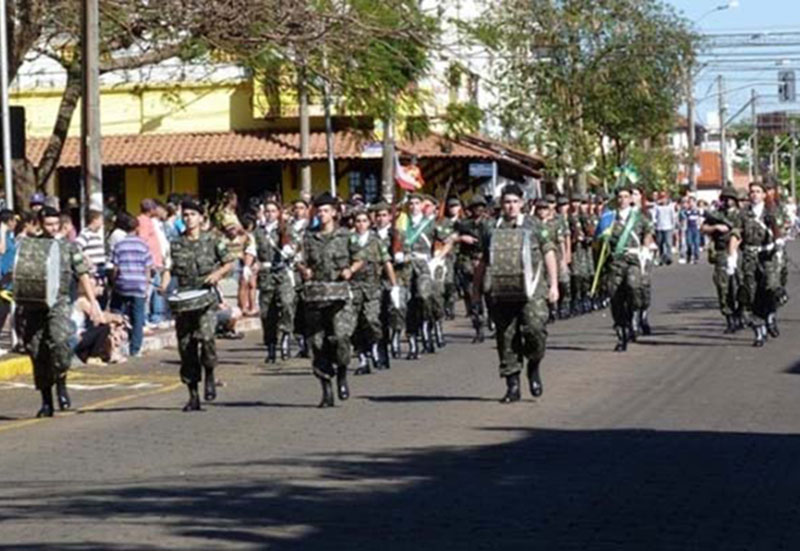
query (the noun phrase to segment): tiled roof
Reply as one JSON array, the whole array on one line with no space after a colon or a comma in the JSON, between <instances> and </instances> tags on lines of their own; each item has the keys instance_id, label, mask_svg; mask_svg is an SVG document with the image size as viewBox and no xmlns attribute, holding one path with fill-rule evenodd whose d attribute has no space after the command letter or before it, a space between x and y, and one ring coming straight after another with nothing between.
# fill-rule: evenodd
<instances>
[{"instance_id":1,"label":"tiled roof","mask_svg":"<svg viewBox=\"0 0 800 551\"><path fill-rule=\"evenodd\" d=\"M204 165L210 164L287 161L299 159L299 132L221 132L121 135L104 136L102 142L103 165L110 166ZM420 158L442 158L492 159L500 157L491 150L475 145L452 141L436 135L431 135L419 141L397 143L397 149L402 154L416 154ZM381 156L374 137L366 133L354 131L339 131L334 133L334 148L337 159L373 158ZM80 150L78 137L67 138L58 167L71 168L80 167ZM325 159L327 150L324 132L311 132L309 159ZM27 155L33 166L38 166L47 144L47 138L32 138L27 141Z\"/></svg>"}]
</instances>

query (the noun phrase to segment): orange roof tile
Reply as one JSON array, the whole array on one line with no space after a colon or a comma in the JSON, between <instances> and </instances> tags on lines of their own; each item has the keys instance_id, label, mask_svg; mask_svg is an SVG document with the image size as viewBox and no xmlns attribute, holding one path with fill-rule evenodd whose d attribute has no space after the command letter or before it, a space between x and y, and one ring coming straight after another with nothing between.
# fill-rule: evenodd
<instances>
[{"instance_id":1,"label":"orange roof tile","mask_svg":"<svg viewBox=\"0 0 800 551\"><path fill-rule=\"evenodd\" d=\"M299 132L278 132L255 131L251 132L211 132L104 136L102 142L103 164L107 166L197 165L208 164L287 161L299 160ZM478 146L449 140L437 135L431 135L419 141L397 143L397 149L403 154L415 154L422 158L447 157L481 159L500 158L496 153ZM366 149L375 142L374 137L368 133L353 131L339 131L334 133L334 148L337 159L371 158L380 155ZM80 167L80 138L72 137L66 140L59 164L63 168ZM325 132L311 132L309 159L326 159L327 150ZM33 166L38 166L47 144L48 138L30 138L27 142L27 155Z\"/></svg>"}]
</instances>

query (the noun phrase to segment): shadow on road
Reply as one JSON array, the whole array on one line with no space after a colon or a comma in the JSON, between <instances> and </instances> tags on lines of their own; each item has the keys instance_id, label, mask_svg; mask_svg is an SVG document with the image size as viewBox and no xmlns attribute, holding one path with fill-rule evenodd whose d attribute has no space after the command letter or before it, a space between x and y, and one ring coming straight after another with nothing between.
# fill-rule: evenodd
<instances>
[{"instance_id":1,"label":"shadow on road","mask_svg":"<svg viewBox=\"0 0 800 551\"><path fill-rule=\"evenodd\" d=\"M444 447L352 455L319 455L263 461L235 461L194 466L191 480L176 479L174 484L159 482L49 492L41 486L30 489L34 494L3 502L0 518L6 522L64 523L77 526L93 523L121 527L120 543L108 541L56 546L71 551L105 550L113 551L169 549L168 539L179 538L186 549L268 549L282 551L353 549L375 551L509 549L642 551L646 550L799 549L800 543L797 515L800 504L799 435L624 430L570 431L508 427L500 430L522 435L509 443L477 447ZM160 530L165 544L155 534L134 545L124 538L134 526L147 524ZM0 549L49 551L53 545L14 545L6 540Z\"/></svg>"}]
</instances>

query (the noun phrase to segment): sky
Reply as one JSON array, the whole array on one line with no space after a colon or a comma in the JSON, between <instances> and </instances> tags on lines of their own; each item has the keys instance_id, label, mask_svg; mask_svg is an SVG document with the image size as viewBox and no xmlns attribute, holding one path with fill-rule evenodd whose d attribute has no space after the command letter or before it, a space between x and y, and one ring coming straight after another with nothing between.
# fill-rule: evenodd
<instances>
[{"instance_id":1,"label":"sky","mask_svg":"<svg viewBox=\"0 0 800 551\"><path fill-rule=\"evenodd\" d=\"M763 61L758 62L759 71L746 71L734 69L709 68L702 70L696 77L695 92L697 116L700 122L709 122L708 113L717 110L716 81L718 75L722 74L725 80L727 105L729 114L733 114L750 99L750 88L756 88L758 95L771 96L759 101L759 112L781 110L800 111L800 103L777 103L777 75L779 68L776 64L780 52L798 58L790 65L797 70L798 93L800 91L800 39L798 45L781 49L767 47L758 49L730 50L746 57L755 51L766 54ZM766 32L787 31L800 31L800 0L738 0L738 8L713 11L715 7L728 4L728 0L664 0L679 10L688 19L695 22L699 31L703 33L754 31ZM769 52L775 52L777 57L771 58ZM749 116L749 108L743 116Z\"/></svg>"}]
</instances>

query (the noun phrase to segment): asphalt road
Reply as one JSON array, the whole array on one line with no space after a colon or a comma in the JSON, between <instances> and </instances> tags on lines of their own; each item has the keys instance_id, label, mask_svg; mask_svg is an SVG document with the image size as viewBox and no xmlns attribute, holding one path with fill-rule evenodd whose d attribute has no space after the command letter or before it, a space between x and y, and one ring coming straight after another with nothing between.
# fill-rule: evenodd
<instances>
[{"instance_id":1,"label":"asphalt road","mask_svg":"<svg viewBox=\"0 0 800 551\"><path fill-rule=\"evenodd\" d=\"M351 379L352 399L332 410L316 410L320 390L306 363L297 360L278 368L265 366L257 337L221 345L220 399L194 415L179 411L186 397L177 382L177 353L173 349L121 367L78 369L72 378L77 412L40 422L28 419L38 406L36 394L21 380L0 387L0 549L28 550L325 549L404 550L408 549L771 550L800 548L800 436L800 362L796 361L800 334L800 296L793 273L790 302L781 312L782 337L760 350L752 348L750 331L727 337L715 306L709 266L673 266L656 271L652 335L621 354L612 352L614 338L606 312L553 325L543 369L545 396L506 406L497 403L505 384L498 378L494 344L471 345L469 324L461 318L447 329L451 340L445 350L418 362L395 361L392 371Z\"/></svg>"}]
</instances>

